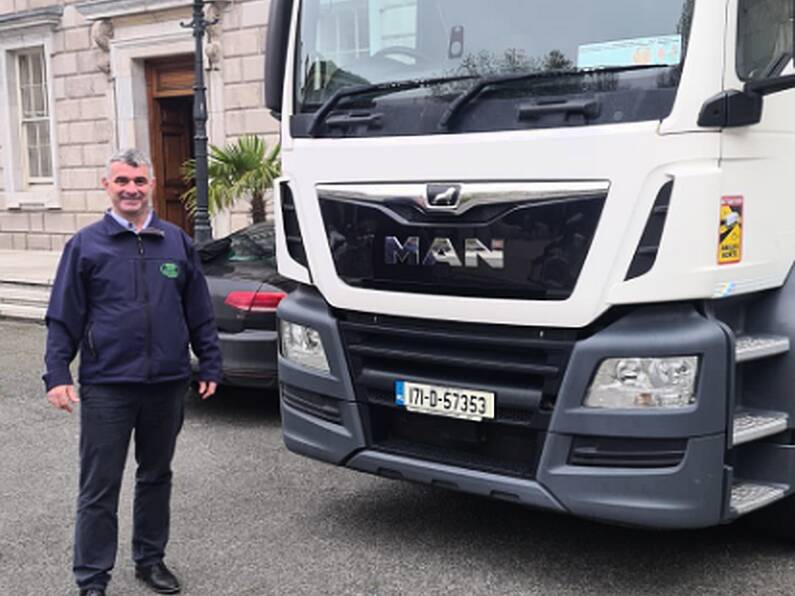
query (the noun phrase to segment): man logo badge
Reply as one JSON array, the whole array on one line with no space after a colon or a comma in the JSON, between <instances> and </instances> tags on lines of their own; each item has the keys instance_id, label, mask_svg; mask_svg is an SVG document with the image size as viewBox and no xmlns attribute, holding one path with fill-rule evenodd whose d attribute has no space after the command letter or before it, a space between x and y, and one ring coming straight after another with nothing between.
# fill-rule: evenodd
<instances>
[{"instance_id":1,"label":"man logo badge","mask_svg":"<svg viewBox=\"0 0 795 596\"><path fill-rule=\"evenodd\" d=\"M433 209L455 209L459 203L461 189L461 185L450 185L430 184L427 186L426 199L428 208Z\"/></svg>"},{"instance_id":2,"label":"man logo badge","mask_svg":"<svg viewBox=\"0 0 795 596\"><path fill-rule=\"evenodd\" d=\"M478 268L481 262L493 269L504 269L504 250L505 242L501 239L492 239L490 248L485 245L477 238L466 238L464 242L463 259L450 238L438 237L434 238L424 257L421 253L420 236L409 237L405 242L401 242L399 238L394 236L387 236L385 240L385 264L390 265L403 265L430 267L440 264L445 264L452 267Z\"/></svg>"}]
</instances>

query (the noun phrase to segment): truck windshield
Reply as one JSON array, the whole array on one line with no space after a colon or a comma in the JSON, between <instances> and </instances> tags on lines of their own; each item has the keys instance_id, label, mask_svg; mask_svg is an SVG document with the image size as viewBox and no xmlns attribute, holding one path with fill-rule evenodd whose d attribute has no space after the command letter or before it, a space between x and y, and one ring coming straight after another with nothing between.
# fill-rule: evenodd
<instances>
[{"instance_id":1,"label":"truck windshield","mask_svg":"<svg viewBox=\"0 0 795 596\"><path fill-rule=\"evenodd\" d=\"M694 0L428 0L302 0L295 77L296 114L292 130L299 137L312 126L326 136L363 136L499 130L653 120L665 117L672 107L686 50ZM377 93L357 92L336 100L322 127L311 116L344 88L382 85ZM437 84L395 86L394 92L383 92L383 83L440 80ZM449 109L456 99L454 121ZM542 76L512 77L537 73Z\"/></svg>"}]
</instances>

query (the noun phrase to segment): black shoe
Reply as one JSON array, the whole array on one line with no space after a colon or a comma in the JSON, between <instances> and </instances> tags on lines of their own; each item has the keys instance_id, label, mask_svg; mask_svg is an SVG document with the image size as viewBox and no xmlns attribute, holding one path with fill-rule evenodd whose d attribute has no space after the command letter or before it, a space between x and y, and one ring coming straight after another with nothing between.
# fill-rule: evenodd
<instances>
[{"instance_id":1,"label":"black shoe","mask_svg":"<svg viewBox=\"0 0 795 596\"><path fill-rule=\"evenodd\" d=\"M87 588L80 590L80 596L105 596L105 590L102 588Z\"/></svg>"},{"instance_id":2,"label":"black shoe","mask_svg":"<svg viewBox=\"0 0 795 596\"><path fill-rule=\"evenodd\" d=\"M162 561L152 565L141 567L136 567L136 577L144 582L149 588L158 593L165 594L174 594L179 593L181 588L178 580Z\"/></svg>"}]
</instances>

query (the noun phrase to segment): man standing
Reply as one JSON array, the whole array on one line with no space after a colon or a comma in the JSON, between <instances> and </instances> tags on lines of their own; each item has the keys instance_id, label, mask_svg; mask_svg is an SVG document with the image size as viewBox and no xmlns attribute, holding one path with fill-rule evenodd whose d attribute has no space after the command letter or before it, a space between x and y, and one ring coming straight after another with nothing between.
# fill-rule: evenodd
<instances>
[{"instance_id":1,"label":"man standing","mask_svg":"<svg viewBox=\"0 0 795 596\"><path fill-rule=\"evenodd\" d=\"M56 407L68 411L80 400L80 481L74 549L74 574L82 596L103 596L115 561L117 542L117 511L121 481L131 435L135 433L136 476L132 549L137 577L158 593L178 593L181 585L163 562L169 529L172 456L183 419L184 398L190 377L189 342L199 359L199 393L203 399L213 395L221 375L221 354L208 290L193 243L181 229L156 217L149 206L154 183L148 158L132 148L111 156L102 183L112 204L102 220L80 230L65 246L52 290L46 318L48 332L45 358L47 399ZM80 349L80 399L75 394L69 364Z\"/></svg>"}]
</instances>

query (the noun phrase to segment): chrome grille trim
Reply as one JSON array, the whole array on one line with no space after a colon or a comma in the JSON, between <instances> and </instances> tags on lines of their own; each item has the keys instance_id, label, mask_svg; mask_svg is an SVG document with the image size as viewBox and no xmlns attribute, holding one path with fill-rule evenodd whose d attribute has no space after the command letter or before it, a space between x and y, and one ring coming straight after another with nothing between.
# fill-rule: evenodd
<instances>
[{"instance_id":1,"label":"chrome grille trim","mask_svg":"<svg viewBox=\"0 0 795 596\"><path fill-rule=\"evenodd\" d=\"M564 199L579 200L586 198L600 199L606 196L611 183L603 181L559 182L475 182L450 184L460 186L459 203L453 208L443 208L446 213L459 215L479 206L488 205L535 202ZM395 203L412 204L427 212L439 212L441 208L428 204L427 191L429 184L436 186L446 183L427 183L370 184L366 183L348 184L320 184L315 187L319 198L333 200L358 201L373 203Z\"/></svg>"}]
</instances>

